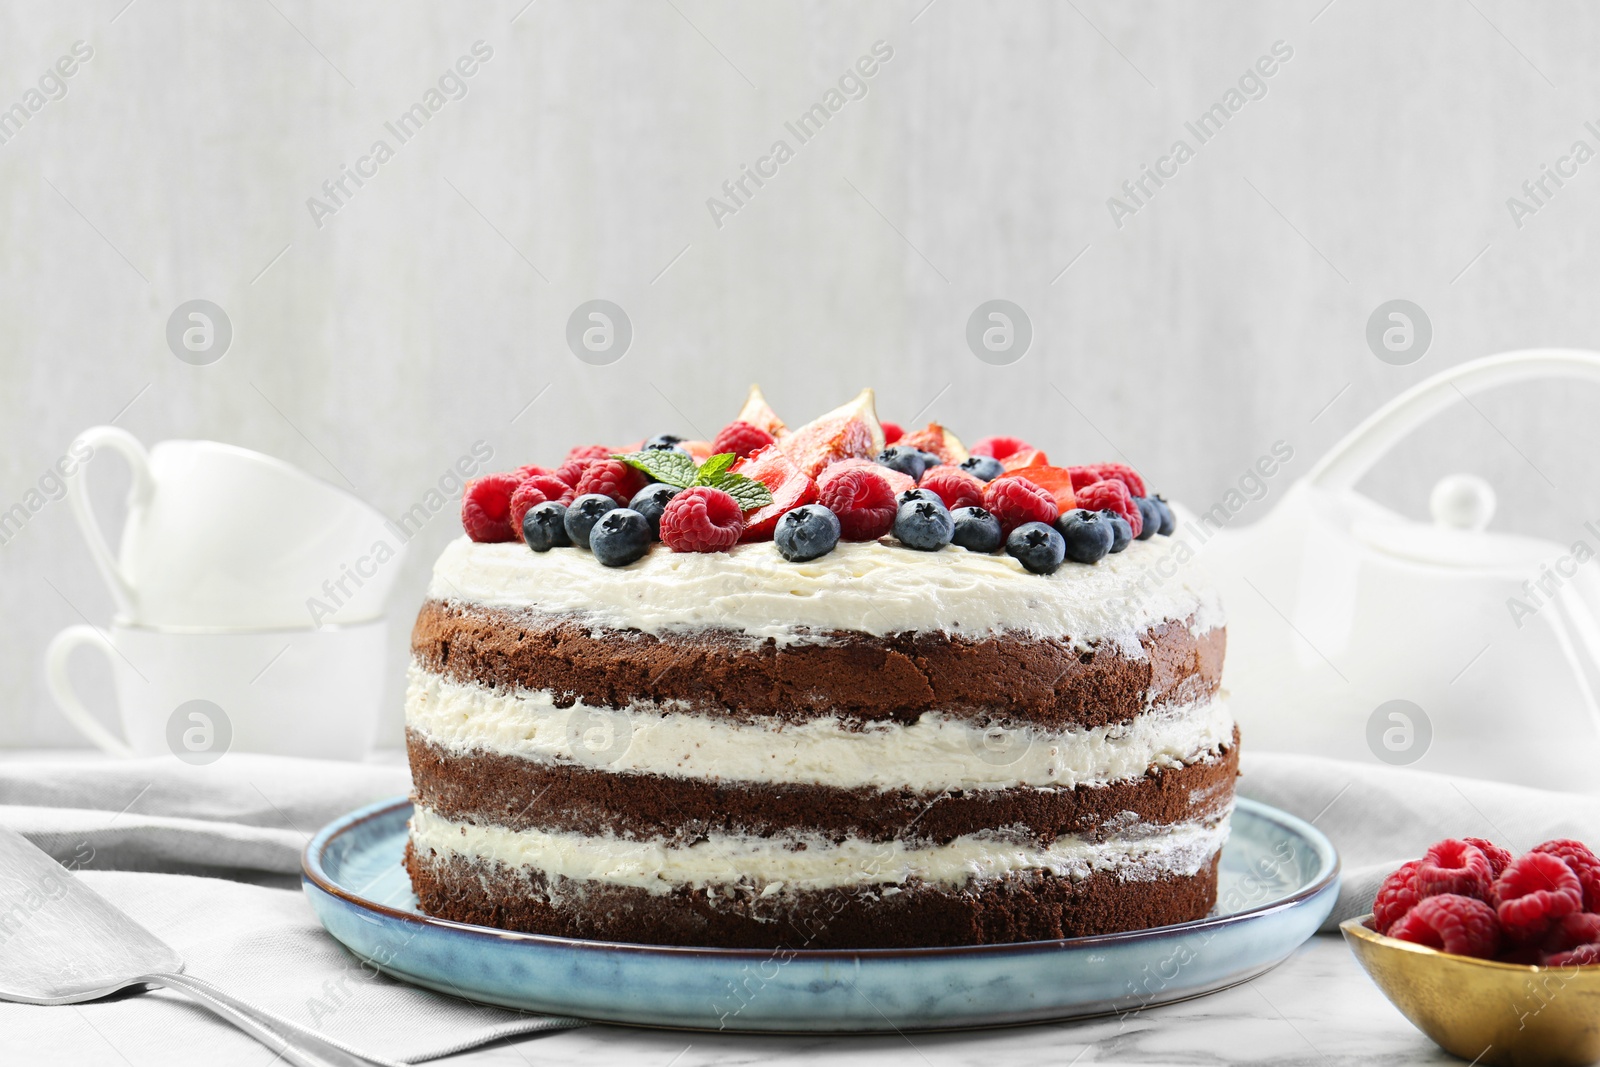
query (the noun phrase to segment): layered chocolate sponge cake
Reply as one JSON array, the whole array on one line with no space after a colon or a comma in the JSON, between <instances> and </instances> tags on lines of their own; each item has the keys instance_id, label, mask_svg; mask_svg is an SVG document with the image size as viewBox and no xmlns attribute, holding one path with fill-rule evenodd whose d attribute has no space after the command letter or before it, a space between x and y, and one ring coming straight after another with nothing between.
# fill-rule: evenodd
<instances>
[{"instance_id":1,"label":"layered chocolate sponge cake","mask_svg":"<svg viewBox=\"0 0 1600 1067\"><path fill-rule=\"evenodd\" d=\"M712 444L661 437L629 449L579 449L554 471L532 467L473 483L462 506L467 533L444 550L413 633L405 716L415 802L406 861L422 910L449 920L607 942L794 949L938 946L1038 940L1131 930L1198 919L1212 909L1237 772L1237 731L1218 691L1226 636L1216 596L1191 570L1170 509L1125 466L1053 467L1041 451L1003 437L965 447L940 426L906 436L872 416L869 399L794 431L755 400Z\"/></svg>"}]
</instances>

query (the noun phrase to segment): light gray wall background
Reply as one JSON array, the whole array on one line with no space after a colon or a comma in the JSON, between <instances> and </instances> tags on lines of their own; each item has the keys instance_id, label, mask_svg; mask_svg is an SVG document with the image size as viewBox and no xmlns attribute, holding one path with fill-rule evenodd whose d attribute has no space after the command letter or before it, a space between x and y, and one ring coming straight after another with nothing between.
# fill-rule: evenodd
<instances>
[{"instance_id":1,"label":"light gray wall background","mask_svg":"<svg viewBox=\"0 0 1600 1067\"><path fill-rule=\"evenodd\" d=\"M1339 0L1265 4L914 1L889 3L562 2L317 4L299 0L0 5L0 108L18 101L80 39L94 55L0 152L0 508L22 500L81 428L112 420L144 439L209 436L282 456L398 515L479 437L507 464L557 460L571 443L627 441L660 430L708 436L732 416L752 379L796 423L874 384L886 419L940 419L968 438L1013 431L1076 463L1127 455L1169 494L1205 508L1280 438L1297 458L1240 520L1256 519L1316 457L1384 399L1444 366L1509 347L1597 344L1599 161L1590 162L1518 228L1505 201L1600 123L1600 10L1591 5ZM1499 526L1567 541L1600 509L1592 394L1534 385L1461 406L1392 455L1367 490L1418 517L1434 479L1459 468L1484 473L1501 491ZM0 551L0 745L76 745L77 737L49 711L39 656L57 628L112 612L64 502L47 504ZM755 159L879 39L894 57L738 214L715 225L705 201ZM1105 201L1159 156L1277 40L1294 55L1149 203L1117 228ZM337 214L316 225L305 202L374 141L480 39L493 57ZM979 301L1013 299L1031 316L1036 340L1020 363L990 368L967 351L963 327ZM627 309L636 337L620 363L589 367L567 351L563 330L573 307L599 296ZM163 339L171 310L193 297L216 301L233 322L232 348L213 366L180 363ZM1426 357L1405 368L1379 362L1363 338L1372 309L1395 297L1419 303L1435 330ZM447 512L419 536L395 601L397 656L432 558L459 527ZM109 458L94 470L96 496L114 517L125 476ZM109 707L108 671L86 655L77 670L94 699ZM399 739L399 686L393 688L384 740Z\"/></svg>"}]
</instances>

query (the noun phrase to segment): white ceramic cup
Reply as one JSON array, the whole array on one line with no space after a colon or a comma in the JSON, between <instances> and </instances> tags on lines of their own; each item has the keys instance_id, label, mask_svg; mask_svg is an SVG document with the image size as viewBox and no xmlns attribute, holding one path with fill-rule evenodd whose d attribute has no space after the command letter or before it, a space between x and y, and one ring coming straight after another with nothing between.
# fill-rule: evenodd
<instances>
[{"instance_id":1,"label":"white ceramic cup","mask_svg":"<svg viewBox=\"0 0 1600 1067\"><path fill-rule=\"evenodd\" d=\"M379 512L355 497L273 457L214 441L170 440L146 450L135 437L119 428L104 425L87 430L73 442L72 451L107 448L122 454L132 469L128 514L118 552L114 555L88 502L85 462L68 479L68 497L94 560L116 599L119 619L144 627L251 630L355 623L378 618L401 565L405 544Z\"/></svg>"},{"instance_id":2,"label":"white ceramic cup","mask_svg":"<svg viewBox=\"0 0 1600 1067\"><path fill-rule=\"evenodd\" d=\"M386 678L387 622L381 621L311 630L193 633L115 624L106 631L87 625L71 626L54 637L45 654L48 686L61 713L90 740L106 751L125 756L175 755L189 763L210 763L230 750L349 761L363 758L371 748ZM82 645L98 649L112 663L121 735L101 724L78 697L68 674L69 658Z\"/></svg>"}]
</instances>

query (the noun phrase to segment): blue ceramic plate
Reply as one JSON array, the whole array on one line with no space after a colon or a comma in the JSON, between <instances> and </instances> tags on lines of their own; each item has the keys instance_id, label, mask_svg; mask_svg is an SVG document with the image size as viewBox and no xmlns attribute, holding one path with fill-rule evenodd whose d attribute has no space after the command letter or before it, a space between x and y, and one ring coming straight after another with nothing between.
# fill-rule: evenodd
<instances>
[{"instance_id":1,"label":"blue ceramic plate","mask_svg":"<svg viewBox=\"0 0 1600 1067\"><path fill-rule=\"evenodd\" d=\"M1311 825L1268 806L1240 798L1222 859L1218 908L1205 920L1143 931L1045 942L948 948L796 951L685 948L575 940L494 930L421 915L401 863L411 805L405 800L384 801L352 813L325 827L308 845L303 860L305 890L324 927L354 953L395 978L462 998L519 1009L599 1021L674 1028L804 1032L871 1032L990 1027L1126 1012L1208 993L1249 979L1282 961L1318 928L1337 899L1339 863L1331 843Z\"/></svg>"}]
</instances>

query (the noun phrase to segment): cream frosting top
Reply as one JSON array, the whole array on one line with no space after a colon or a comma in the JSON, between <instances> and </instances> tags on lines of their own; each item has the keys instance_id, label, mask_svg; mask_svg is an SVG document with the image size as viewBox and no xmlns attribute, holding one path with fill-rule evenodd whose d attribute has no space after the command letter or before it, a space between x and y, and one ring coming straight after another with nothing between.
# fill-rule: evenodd
<instances>
[{"instance_id":1,"label":"cream frosting top","mask_svg":"<svg viewBox=\"0 0 1600 1067\"><path fill-rule=\"evenodd\" d=\"M941 631L978 638L1011 631L1090 642L1106 639L1139 656L1138 637L1156 623L1191 618L1197 634L1222 625L1223 616L1215 591L1194 568L1184 542L1157 536L1089 566L1066 562L1052 575L1029 574L1012 556L975 553L953 545L927 553L887 542L841 543L826 556L804 563L787 562L770 542L741 545L721 553L676 553L658 546L628 567L608 568L577 547L534 552L521 543L476 543L463 536L448 545L435 566L428 593L433 598L555 613L582 613L596 624L656 633L721 627L785 643L824 639L822 631L847 630L882 636L894 633Z\"/></svg>"}]
</instances>

